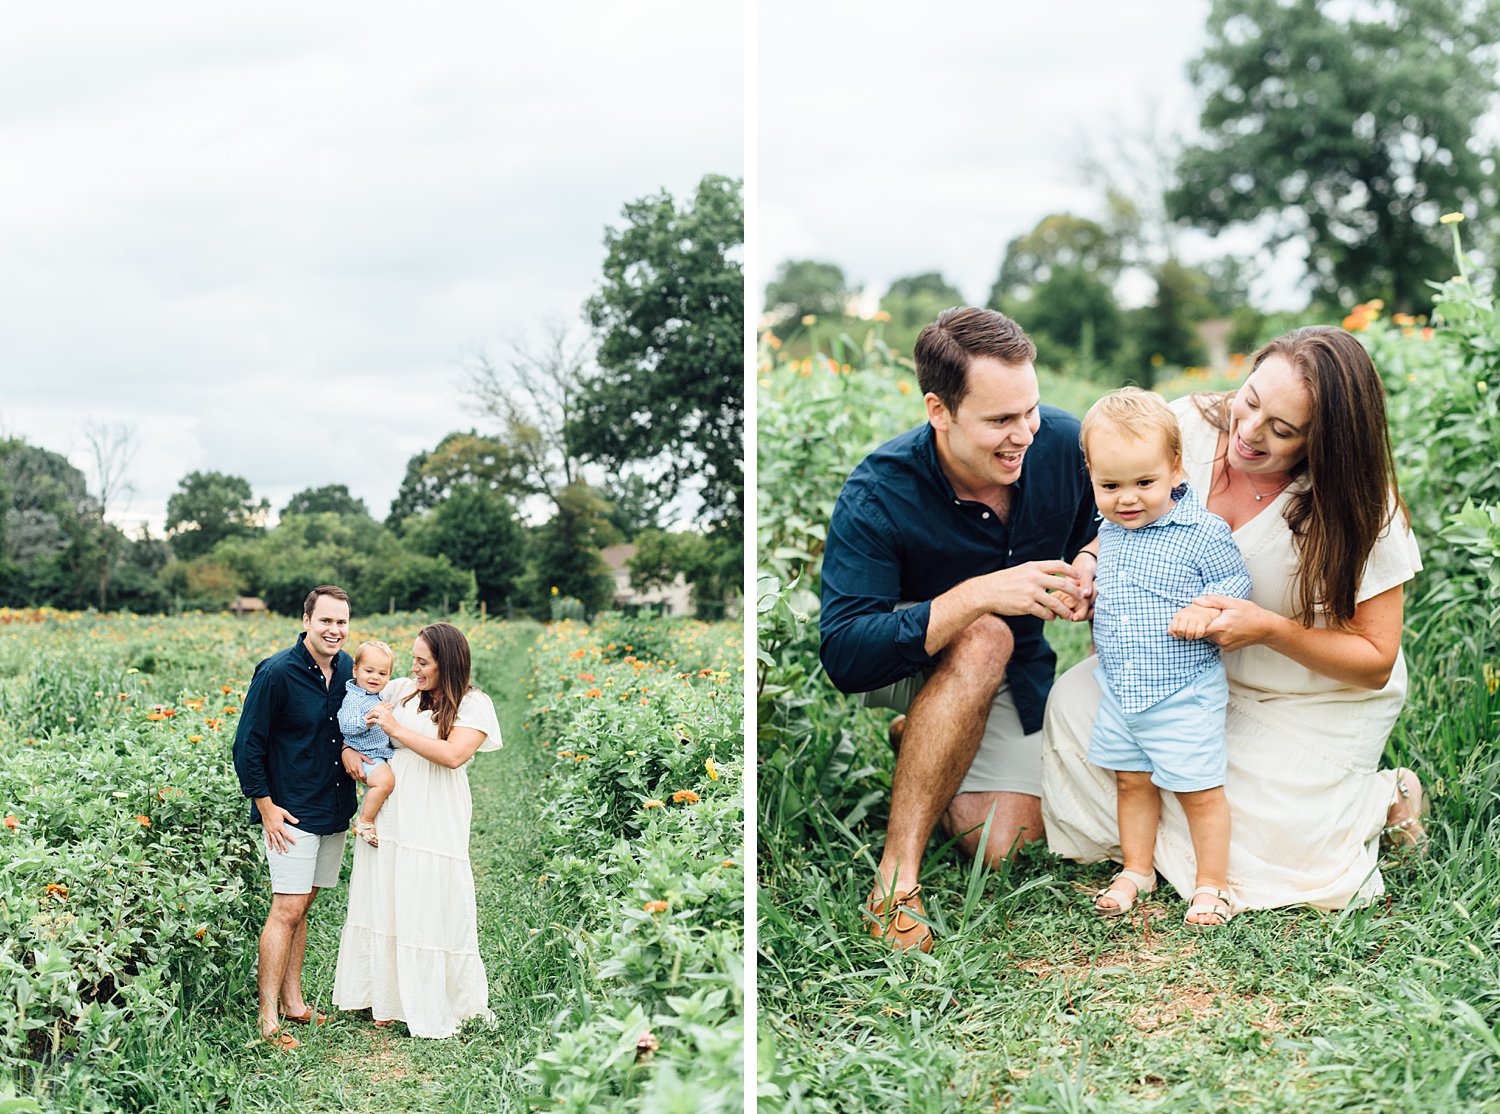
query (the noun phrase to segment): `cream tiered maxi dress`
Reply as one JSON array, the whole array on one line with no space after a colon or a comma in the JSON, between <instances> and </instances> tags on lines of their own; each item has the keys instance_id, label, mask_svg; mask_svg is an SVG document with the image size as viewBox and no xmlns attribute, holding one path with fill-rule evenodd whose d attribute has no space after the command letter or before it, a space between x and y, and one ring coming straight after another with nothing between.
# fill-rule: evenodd
<instances>
[{"instance_id":1,"label":"cream tiered maxi dress","mask_svg":"<svg viewBox=\"0 0 1500 1114\"><path fill-rule=\"evenodd\" d=\"M1376 769L1405 698L1408 672L1399 653L1388 683L1380 690L1360 689L1323 676L1261 645L1223 654L1229 685L1226 794L1232 815L1228 878L1234 911L1300 904L1332 909L1369 901L1385 891L1377 865L1377 842L1395 792L1394 771ZM1100 695L1092 675L1097 661L1091 657L1057 680L1047 704L1043 750L1042 805L1049 848L1064 857L1084 862L1120 858L1114 775L1085 759ZM1251 602L1284 616L1292 614L1298 555L1283 513L1298 482L1233 533L1253 580ZM1368 558L1355 599L1360 603L1409 580L1422 566L1415 542L1399 512ZM1155 867L1185 899L1195 886L1195 861L1185 817L1173 795L1165 792L1155 854ZM1182 426L1184 465L1189 481L1208 500L1218 434L1188 398L1172 403Z\"/></svg>"},{"instance_id":2,"label":"cream tiered maxi dress","mask_svg":"<svg viewBox=\"0 0 1500 1114\"><path fill-rule=\"evenodd\" d=\"M455 1034L465 1019L477 1016L490 1019L485 968L478 949L475 890L469 857L471 799L466 770L440 767L392 740L397 748L391 762L396 787L377 815L378 848L355 839L347 914L338 954L332 1001L342 1010L370 1008L375 1019L404 1021L414 1036L440 1038ZM430 713L418 711L419 696L402 703L415 686L411 678L392 679L383 694L401 726L436 739L438 729ZM454 727L474 728L485 734L480 752L501 747L500 729L490 697L474 690L463 698Z\"/></svg>"}]
</instances>

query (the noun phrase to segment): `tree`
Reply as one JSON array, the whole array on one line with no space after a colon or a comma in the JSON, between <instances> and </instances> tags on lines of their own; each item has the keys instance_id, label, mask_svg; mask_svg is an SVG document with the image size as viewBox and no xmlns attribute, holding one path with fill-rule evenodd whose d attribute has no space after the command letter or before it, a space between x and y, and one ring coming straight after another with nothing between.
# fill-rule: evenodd
<instances>
[{"instance_id":1,"label":"tree","mask_svg":"<svg viewBox=\"0 0 1500 1114\"><path fill-rule=\"evenodd\" d=\"M305 489L292 496L280 512L280 516L328 513L369 517L369 512L363 500L352 496L344 484Z\"/></svg>"},{"instance_id":2,"label":"tree","mask_svg":"<svg viewBox=\"0 0 1500 1114\"><path fill-rule=\"evenodd\" d=\"M63 607L85 607L94 595L99 559L96 501L88 494L84 474L61 455L15 439L0 440L0 491L5 497L0 506L0 605L20 606L46 604Z\"/></svg>"},{"instance_id":3,"label":"tree","mask_svg":"<svg viewBox=\"0 0 1500 1114\"><path fill-rule=\"evenodd\" d=\"M680 209L666 191L626 205L624 227L607 229L603 285L587 305L588 318L599 336L599 375L588 382L575 428L589 458L620 469L628 462L652 462L662 476L664 496L671 498L690 477L700 478L704 519L730 524L737 535L743 518L743 278L737 255L743 242L743 207L740 181L710 174L701 180L692 203Z\"/></svg>"},{"instance_id":4,"label":"tree","mask_svg":"<svg viewBox=\"0 0 1500 1114\"><path fill-rule=\"evenodd\" d=\"M94 478L98 559L97 567L98 605L100 610L106 609L107 591L114 568L126 540L121 532L105 520L111 509L118 509L121 499L127 504L135 489L127 476L136 450L134 429L123 423L90 421L83 427Z\"/></svg>"},{"instance_id":5,"label":"tree","mask_svg":"<svg viewBox=\"0 0 1500 1114\"><path fill-rule=\"evenodd\" d=\"M587 484L577 483L559 492L556 514L532 533L530 566L521 587L521 595L527 600L532 614L541 619L547 618L552 591L581 600L588 615L607 606L613 600L613 580L600 554L601 547L619 540L606 517L607 507Z\"/></svg>"},{"instance_id":6,"label":"tree","mask_svg":"<svg viewBox=\"0 0 1500 1114\"><path fill-rule=\"evenodd\" d=\"M841 268L833 263L810 260L789 260L781 263L774 277L765 288L765 309L772 316L771 329L784 335L798 326L805 316L838 318L843 317L854 294Z\"/></svg>"},{"instance_id":7,"label":"tree","mask_svg":"<svg viewBox=\"0 0 1500 1114\"><path fill-rule=\"evenodd\" d=\"M889 334L896 333L904 336L924 327L946 308L965 304L964 296L938 272L927 272L899 278L892 283L881 300L879 308L891 316Z\"/></svg>"},{"instance_id":8,"label":"tree","mask_svg":"<svg viewBox=\"0 0 1500 1114\"><path fill-rule=\"evenodd\" d=\"M526 536L516 517L515 508L499 493L473 486L461 486L429 513L409 522L407 543L420 552L447 558L455 568L472 571L478 597L492 613L502 612L515 596L517 583L525 572Z\"/></svg>"},{"instance_id":9,"label":"tree","mask_svg":"<svg viewBox=\"0 0 1500 1114\"><path fill-rule=\"evenodd\" d=\"M1496 40L1500 37L1500 3L1495 0L1402 0L1334 7L1314 0L1214 0L1208 23L1208 46L1189 71L1205 96L1200 122L1204 139L1184 152L1167 203L1174 216L1195 222L1211 232L1264 219L1270 222L1269 246L1305 241L1311 280L1321 295L1345 303L1379 295L1395 308L1417 313L1432 305L1426 280L1451 273L1447 242L1436 234L1440 214L1463 209L1471 219L1494 210L1497 200L1495 143L1479 139L1476 127L1490 109L1497 86Z\"/></svg>"},{"instance_id":10,"label":"tree","mask_svg":"<svg viewBox=\"0 0 1500 1114\"><path fill-rule=\"evenodd\" d=\"M695 612L702 619L718 619L724 616L726 598L740 580L741 570L737 563L730 564L731 553L719 537L692 532L671 533L656 529L641 531L636 540L636 550L629 562L631 584L639 590L671 586L679 574L691 585Z\"/></svg>"},{"instance_id":11,"label":"tree","mask_svg":"<svg viewBox=\"0 0 1500 1114\"><path fill-rule=\"evenodd\" d=\"M1083 275L1108 288L1118 277L1122 263L1119 241L1098 222L1066 213L1056 213L1044 217L1028 232L1011 240L1006 247L1000 270L989 299L989 307L1009 313L1008 309L1031 299L1039 286L1054 277L1055 271L1064 270ZM1028 322L1021 320L1022 327L1029 327Z\"/></svg>"},{"instance_id":12,"label":"tree","mask_svg":"<svg viewBox=\"0 0 1500 1114\"><path fill-rule=\"evenodd\" d=\"M432 451L418 453L409 460L405 477L391 506L386 525L396 529L407 518L433 508L461 486L475 486L485 490L514 494L525 492L521 463L511 448L496 438L481 435L475 430L447 434Z\"/></svg>"},{"instance_id":13,"label":"tree","mask_svg":"<svg viewBox=\"0 0 1500 1114\"><path fill-rule=\"evenodd\" d=\"M179 490L168 499L166 526L174 552L184 561L203 556L223 539L239 536L252 536L263 531L263 522L270 505L266 499L255 500L248 479L223 473L194 471L179 481Z\"/></svg>"}]
</instances>

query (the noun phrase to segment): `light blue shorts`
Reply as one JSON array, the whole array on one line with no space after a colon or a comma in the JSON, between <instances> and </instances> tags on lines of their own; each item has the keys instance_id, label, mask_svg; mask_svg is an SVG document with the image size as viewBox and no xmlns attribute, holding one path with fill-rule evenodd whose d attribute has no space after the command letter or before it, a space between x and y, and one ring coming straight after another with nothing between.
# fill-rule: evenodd
<instances>
[{"instance_id":1,"label":"light blue shorts","mask_svg":"<svg viewBox=\"0 0 1500 1114\"><path fill-rule=\"evenodd\" d=\"M1092 764L1115 771L1152 773L1151 781L1161 789L1173 792L1194 792L1224 785L1227 767L1226 733L1227 679L1221 663L1205 669L1176 692L1140 712L1125 713L1111 691L1102 666L1093 673L1103 695L1095 722L1088 758Z\"/></svg>"},{"instance_id":2,"label":"light blue shorts","mask_svg":"<svg viewBox=\"0 0 1500 1114\"><path fill-rule=\"evenodd\" d=\"M361 761L364 773L367 779L369 774L379 766L388 764L388 759L381 757L371 757L361 753Z\"/></svg>"}]
</instances>

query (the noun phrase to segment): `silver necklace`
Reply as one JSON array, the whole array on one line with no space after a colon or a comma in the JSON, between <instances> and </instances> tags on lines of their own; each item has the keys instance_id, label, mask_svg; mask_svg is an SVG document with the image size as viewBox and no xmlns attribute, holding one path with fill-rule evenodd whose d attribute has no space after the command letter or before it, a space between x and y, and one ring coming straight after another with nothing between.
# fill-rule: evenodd
<instances>
[{"instance_id":1,"label":"silver necklace","mask_svg":"<svg viewBox=\"0 0 1500 1114\"><path fill-rule=\"evenodd\" d=\"M1248 473L1242 472L1246 482L1251 487L1255 501L1259 502L1269 497L1275 497L1293 481L1290 476L1270 492L1261 492L1250 477Z\"/></svg>"}]
</instances>

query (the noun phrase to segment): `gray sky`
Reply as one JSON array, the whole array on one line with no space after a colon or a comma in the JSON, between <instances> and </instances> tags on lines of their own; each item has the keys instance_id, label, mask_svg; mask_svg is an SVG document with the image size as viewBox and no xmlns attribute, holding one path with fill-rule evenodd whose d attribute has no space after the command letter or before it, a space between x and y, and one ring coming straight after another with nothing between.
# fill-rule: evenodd
<instances>
[{"instance_id":1,"label":"gray sky","mask_svg":"<svg viewBox=\"0 0 1500 1114\"><path fill-rule=\"evenodd\" d=\"M0 47L0 237L6 265L0 269L0 431L87 462L82 429L89 419L128 423L136 430L135 495L124 520L160 523L177 480L194 468L242 475L277 508L303 487L343 483L383 518L411 455L485 419L463 398L461 365L479 350L502 356L507 340L538 335L547 319L573 321L599 281L605 225L618 225L624 203L665 188L682 201L704 173L743 175L743 15L737 6L665 0L583 0L550 6L465 2L440 5L275 2L228 6L177 2L11 7Z\"/></svg>"},{"instance_id":2,"label":"gray sky","mask_svg":"<svg viewBox=\"0 0 1500 1114\"><path fill-rule=\"evenodd\" d=\"M1007 242L1051 212L1101 216L1102 192L1086 183L1078 165L1083 151L1107 151L1114 132L1191 132L1197 109L1185 70L1204 43L1209 0L1155 0L1151 3L1110 4L1089 0L1020 4L960 0L935 6L895 2L807 4L801 0L761 0L759 61L759 222L760 288L784 259L811 258L839 263L852 283L881 291L896 277L938 269L973 302L987 299ZM1291 288L1301 270L1294 258L1269 263L1259 290L1274 303L1298 304ZM1214 246L1189 239L1181 248L1190 259L1234 249L1251 252L1256 240L1242 237Z\"/></svg>"}]
</instances>

